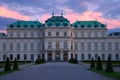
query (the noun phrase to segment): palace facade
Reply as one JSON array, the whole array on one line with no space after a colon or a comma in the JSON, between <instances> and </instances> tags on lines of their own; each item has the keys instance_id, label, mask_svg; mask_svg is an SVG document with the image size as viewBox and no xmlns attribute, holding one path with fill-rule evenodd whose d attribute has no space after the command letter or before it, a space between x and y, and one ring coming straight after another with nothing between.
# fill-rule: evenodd
<instances>
[{"instance_id":1,"label":"palace facade","mask_svg":"<svg viewBox=\"0 0 120 80\"><path fill-rule=\"evenodd\" d=\"M14 60L14 58L17 58L18 61L32 61L36 59L37 58L43 58L47 61L66 61L73 57L74 58L75 58L79 61L87 60L91 60L92 56L95 60L99 56L100 56L102 60L107 60L108 55L110 55L112 59L113 60L117 61L120 60L120 34L119 32L107 34L107 26L104 24L97 21L77 21L72 24L71 24L69 20L63 17L63 15L59 16L54 16L53 14L53 16L46 20L45 23L42 23L38 21L23 21L19 20L7 26L7 34L1 33L0 34L0 61L2 61L6 60L6 56L10 58L10 60Z\"/></svg>"}]
</instances>

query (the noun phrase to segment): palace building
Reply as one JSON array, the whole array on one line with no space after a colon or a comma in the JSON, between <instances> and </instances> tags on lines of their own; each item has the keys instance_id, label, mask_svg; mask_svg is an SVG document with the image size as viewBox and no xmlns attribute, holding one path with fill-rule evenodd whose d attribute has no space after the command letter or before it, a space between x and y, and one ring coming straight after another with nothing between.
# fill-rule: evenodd
<instances>
[{"instance_id":1,"label":"palace building","mask_svg":"<svg viewBox=\"0 0 120 80\"><path fill-rule=\"evenodd\" d=\"M70 59L71 58L75 58L79 61L87 60L91 60L92 56L95 60L99 56L100 56L102 60L107 60L108 55L110 55L112 60L116 61L120 60L120 32L116 32L108 34L107 35L107 30L108 30L106 25L100 22L96 21L77 21L72 24L71 24L69 20L64 17L63 15L57 16L52 15L50 18L45 21L45 23L42 23L38 21L25 21L19 20L15 22L8 25L7 28L7 34L1 33L0 34L0 61L5 61L7 56L8 57L9 57L11 61L15 59L13 58L17 58L18 61L33 61L37 58L43 58L47 61L66 61Z\"/></svg>"}]
</instances>

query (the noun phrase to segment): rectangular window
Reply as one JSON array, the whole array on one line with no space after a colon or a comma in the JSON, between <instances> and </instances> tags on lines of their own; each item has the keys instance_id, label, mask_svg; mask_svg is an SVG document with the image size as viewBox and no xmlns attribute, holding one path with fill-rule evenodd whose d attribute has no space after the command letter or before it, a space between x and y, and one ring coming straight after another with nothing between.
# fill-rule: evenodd
<instances>
[{"instance_id":1,"label":"rectangular window","mask_svg":"<svg viewBox=\"0 0 120 80\"><path fill-rule=\"evenodd\" d=\"M67 42L64 42L64 47L62 48L67 49Z\"/></svg>"},{"instance_id":2,"label":"rectangular window","mask_svg":"<svg viewBox=\"0 0 120 80\"><path fill-rule=\"evenodd\" d=\"M13 60L13 54L10 54L10 60Z\"/></svg>"},{"instance_id":3,"label":"rectangular window","mask_svg":"<svg viewBox=\"0 0 120 80\"><path fill-rule=\"evenodd\" d=\"M84 50L84 42L82 42L81 45L81 50Z\"/></svg>"},{"instance_id":4,"label":"rectangular window","mask_svg":"<svg viewBox=\"0 0 120 80\"><path fill-rule=\"evenodd\" d=\"M76 41L74 44L74 49L77 50L78 50L78 45Z\"/></svg>"},{"instance_id":5,"label":"rectangular window","mask_svg":"<svg viewBox=\"0 0 120 80\"><path fill-rule=\"evenodd\" d=\"M31 54L31 60L34 60L34 54Z\"/></svg>"},{"instance_id":6,"label":"rectangular window","mask_svg":"<svg viewBox=\"0 0 120 80\"><path fill-rule=\"evenodd\" d=\"M119 43L117 42L115 42L114 46L115 44L115 50L119 50Z\"/></svg>"},{"instance_id":7,"label":"rectangular window","mask_svg":"<svg viewBox=\"0 0 120 80\"><path fill-rule=\"evenodd\" d=\"M6 49L6 43L3 43L3 51L7 50Z\"/></svg>"},{"instance_id":8,"label":"rectangular window","mask_svg":"<svg viewBox=\"0 0 120 80\"><path fill-rule=\"evenodd\" d=\"M78 54L75 54L75 58L77 61L78 57Z\"/></svg>"},{"instance_id":9,"label":"rectangular window","mask_svg":"<svg viewBox=\"0 0 120 80\"><path fill-rule=\"evenodd\" d=\"M9 45L10 48L10 51L13 51L13 43L10 43L10 47Z\"/></svg>"},{"instance_id":10,"label":"rectangular window","mask_svg":"<svg viewBox=\"0 0 120 80\"><path fill-rule=\"evenodd\" d=\"M52 43L50 42L48 42L48 49L52 49Z\"/></svg>"},{"instance_id":11,"label":"rectangular window","mask_svg":"<svg viewBox=\"0 0 120 80\"><path fill-rule=\"evenodd\" d=\"M37 44L37 50L41 50L41 45L39 41Z\"/></svg>"},{"instance_id":12,"label":"rectangular window","mask_svg":"<svg viewBox=\"0 0 120 80\"><path fill-rule=\"evenodd\" d=\"M48 36L50 37L51 36L51 32L48 32Z\"/></svg>"},{"instance_id":13,"label":"rectangular window","mask_svg":"<svg viewBox=\"0 0 120 80\"><path fill-rule=\"evenodd\" d=\"M31 50L34 50L34 44L35 43L31 42L31 47L30 45Z\"/></svg>"},{"instance_id":14,"label":"rectangular window","mask_svg":"<svg viewBox=\"0 0 120 80\"><path fill-rule=\"evenodd\" d=\"M20 43L17 43L16 46L17 49L15 50L20 50Z\"/></svg>"},{"instance_id":15,"label":"rectangular window","mask_svg":"<svg viewBox=\"0 0 120 80\"><path fill-rule=\"evenodd\" d=\"M94 44L94 50L98 50L98 43L96 41Z\"/></svg>"},{"instance_id":16,"label":"rectangular window","mask_svg":"<svg viewBox=\"0 0 120 80\"><path fill-rule=\"evenodd\" d=\"M84 54L81 54L81 59L84 60Z\"/></svg>"},{"instance_id":17,"label":"rectangular window","mask_svg":"<svg viewBox=\"0 0 120 80\"><path fill-rule=\"evenodd\" d=\"M24 43L24 47L23 45L25 51L26 49L27 51L27 43Z\"/></svg>"},{"instance_id":18,"label":"rectangular window","mask_svg":"<svg viewBox=\"0 0 120 80\"><path fill-rule=\"evenodd\" d=\"M59 36L59 32L56 32L56 36L58 37Z\"/></svg>"},{"instance_id":19,"label":"rectangular window","mask_svg":"<svg viewBox=\"0 0 120 80\"><path fill-rule=\"evenodd\" d=\"M20 60L20 54L17 54L17 60Z\"/></svg>"},{"instance_id":20,"label":"rectangular window","mask_svg":"<svg viewBox=\"0 0 120 80\"><path fill-rule=\"evenodd\" d=\"M111 42L106 43L108 44L107 48L108 46L108 50L112 50L112 46Z\"/></svg>"},{"instance_id":21,"label":"rectangular window","mask_svg":"<svg viewBox=\"0 0 120 80\"><path fill-rule=\"evenodd\" d=\"M102 60L105 60L105 54L102 54Z\"/></svg>"},{"instance_id":22,"label":"rectangular window","mask_svg":"<svg viewBox=\"0 0 120 80\"><path fill-rule=\"evenodd\" d=\"M38 59L40 59L40 54L38 54Z\"/></svg>"},{"instance_id":23,"label":"rectangular window","mask_svg":"<svg viewBox=\"0 0 120 80\"><path fill-rule=\"evenodd\" d=\"M101 44L101 50L105 50L105 43L103 41Z\"/></svg>"},{"instance_id":24,"label":"rectangular window","mask_svg":"<svg viewBox=\"0 0 120 80\"><path fill-rule=\"evenodd\" d=\"M88 48L86 49L91 50L91 42L89 42L87 43L88 47Z\"/></svg>"},{"instance_id":25,"label":"rectangular window","mask_svg":"<svg viewBox=\"0 0 120 80\"><path fill-rule=\"evenodd\" d=\"M95 59L98 59L98 54L95 54Z\"/></svg>"},{"instance_id":26,"label":"rectangular window","mask_svg":"<svg viewBox=\"0 0 120 80\"><path fill-rule=\"evenodd\" d=\"M6 55L3 55L3 59L5 62L6 58Z\"/></svg>"},{"instance_id":27,"label":"rectangular window","mask_svg":"<svg viewBox=\"0 0 120 80\"><path fill-rule=\"evenodd\" d=\"M91 59L91 54L88 54L88 59Z\"/></svg>"},{"instance_id":28,"label":"rectangular window","mask_svg":"<svg viewBox=\"0 0 120 80\"><path fill-rule=\"evenodd\" d=\"M27 54L24 54L24 60L27 60Z\"/></svg>"},{"instance_id":29,"label":"rectangular window","mask_svg":"<svg viewBox=\"0 0 120 80\"><path fill-rule=\"evenodd\" d=\"M117 52L115 56L116 60L119 60L119 54Z\"/></svg>"}]
</instances>

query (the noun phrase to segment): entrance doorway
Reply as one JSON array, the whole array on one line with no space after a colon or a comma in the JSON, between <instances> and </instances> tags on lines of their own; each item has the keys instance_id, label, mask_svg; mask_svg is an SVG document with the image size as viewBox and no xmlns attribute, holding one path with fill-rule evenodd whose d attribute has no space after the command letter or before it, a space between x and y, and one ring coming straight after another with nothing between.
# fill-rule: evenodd
<instances>
[{"instance_id":1,"label":"entrance doorway","mask_svg":"<svg viewBox=\"0 0 120 80\"><path fill-rule=\"evenodd\" d=\"M48 52L48 61L52 61L52 52Z\"/></svg>"},{"instance_id":2,"label":"entrance doorway","mask_svg":"<svg viewBox=\"0 0 120 80\"><path fill-rule=\"evenodd\" d=\"M68 53L69 52L65 51L63 53L63 59L64 61L68 61Z\"/></svg>"},{"instance_id":3,"label":"entrance doorway","mask_svg":"<svg viewBox=\"0 0 120 80\"><path fill-rule=\"evenodd\" d=\"M60 61L60 52L58 51L56 51L55 58L56 61Z\"/></svg>"}]
</instances>

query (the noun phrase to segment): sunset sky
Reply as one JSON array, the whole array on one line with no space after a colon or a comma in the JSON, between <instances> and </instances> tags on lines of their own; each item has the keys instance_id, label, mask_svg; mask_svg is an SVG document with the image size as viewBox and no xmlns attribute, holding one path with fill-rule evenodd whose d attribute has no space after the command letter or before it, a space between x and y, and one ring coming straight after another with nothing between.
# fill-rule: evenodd
<instances>
[{"instance_id":1,"label":"sunset sky","mask_svg":"<svg viewBox=\"0 0 120 80\"><path fill-rule=\"evenodd\" d=\"M119 28L120 26L120 0L0 0L0 30L2 30L6 29L7 24L9 24L17 20L38 20L43 23L47 18L51 17L51 15L54 11L55 15L60 15L62 13L65 15L63 16L70 20L71 23L75 22L77 20L96 20L101 22L105 24L107 24L108 29L115 28Z\"/></svg>"}]
</instances>

